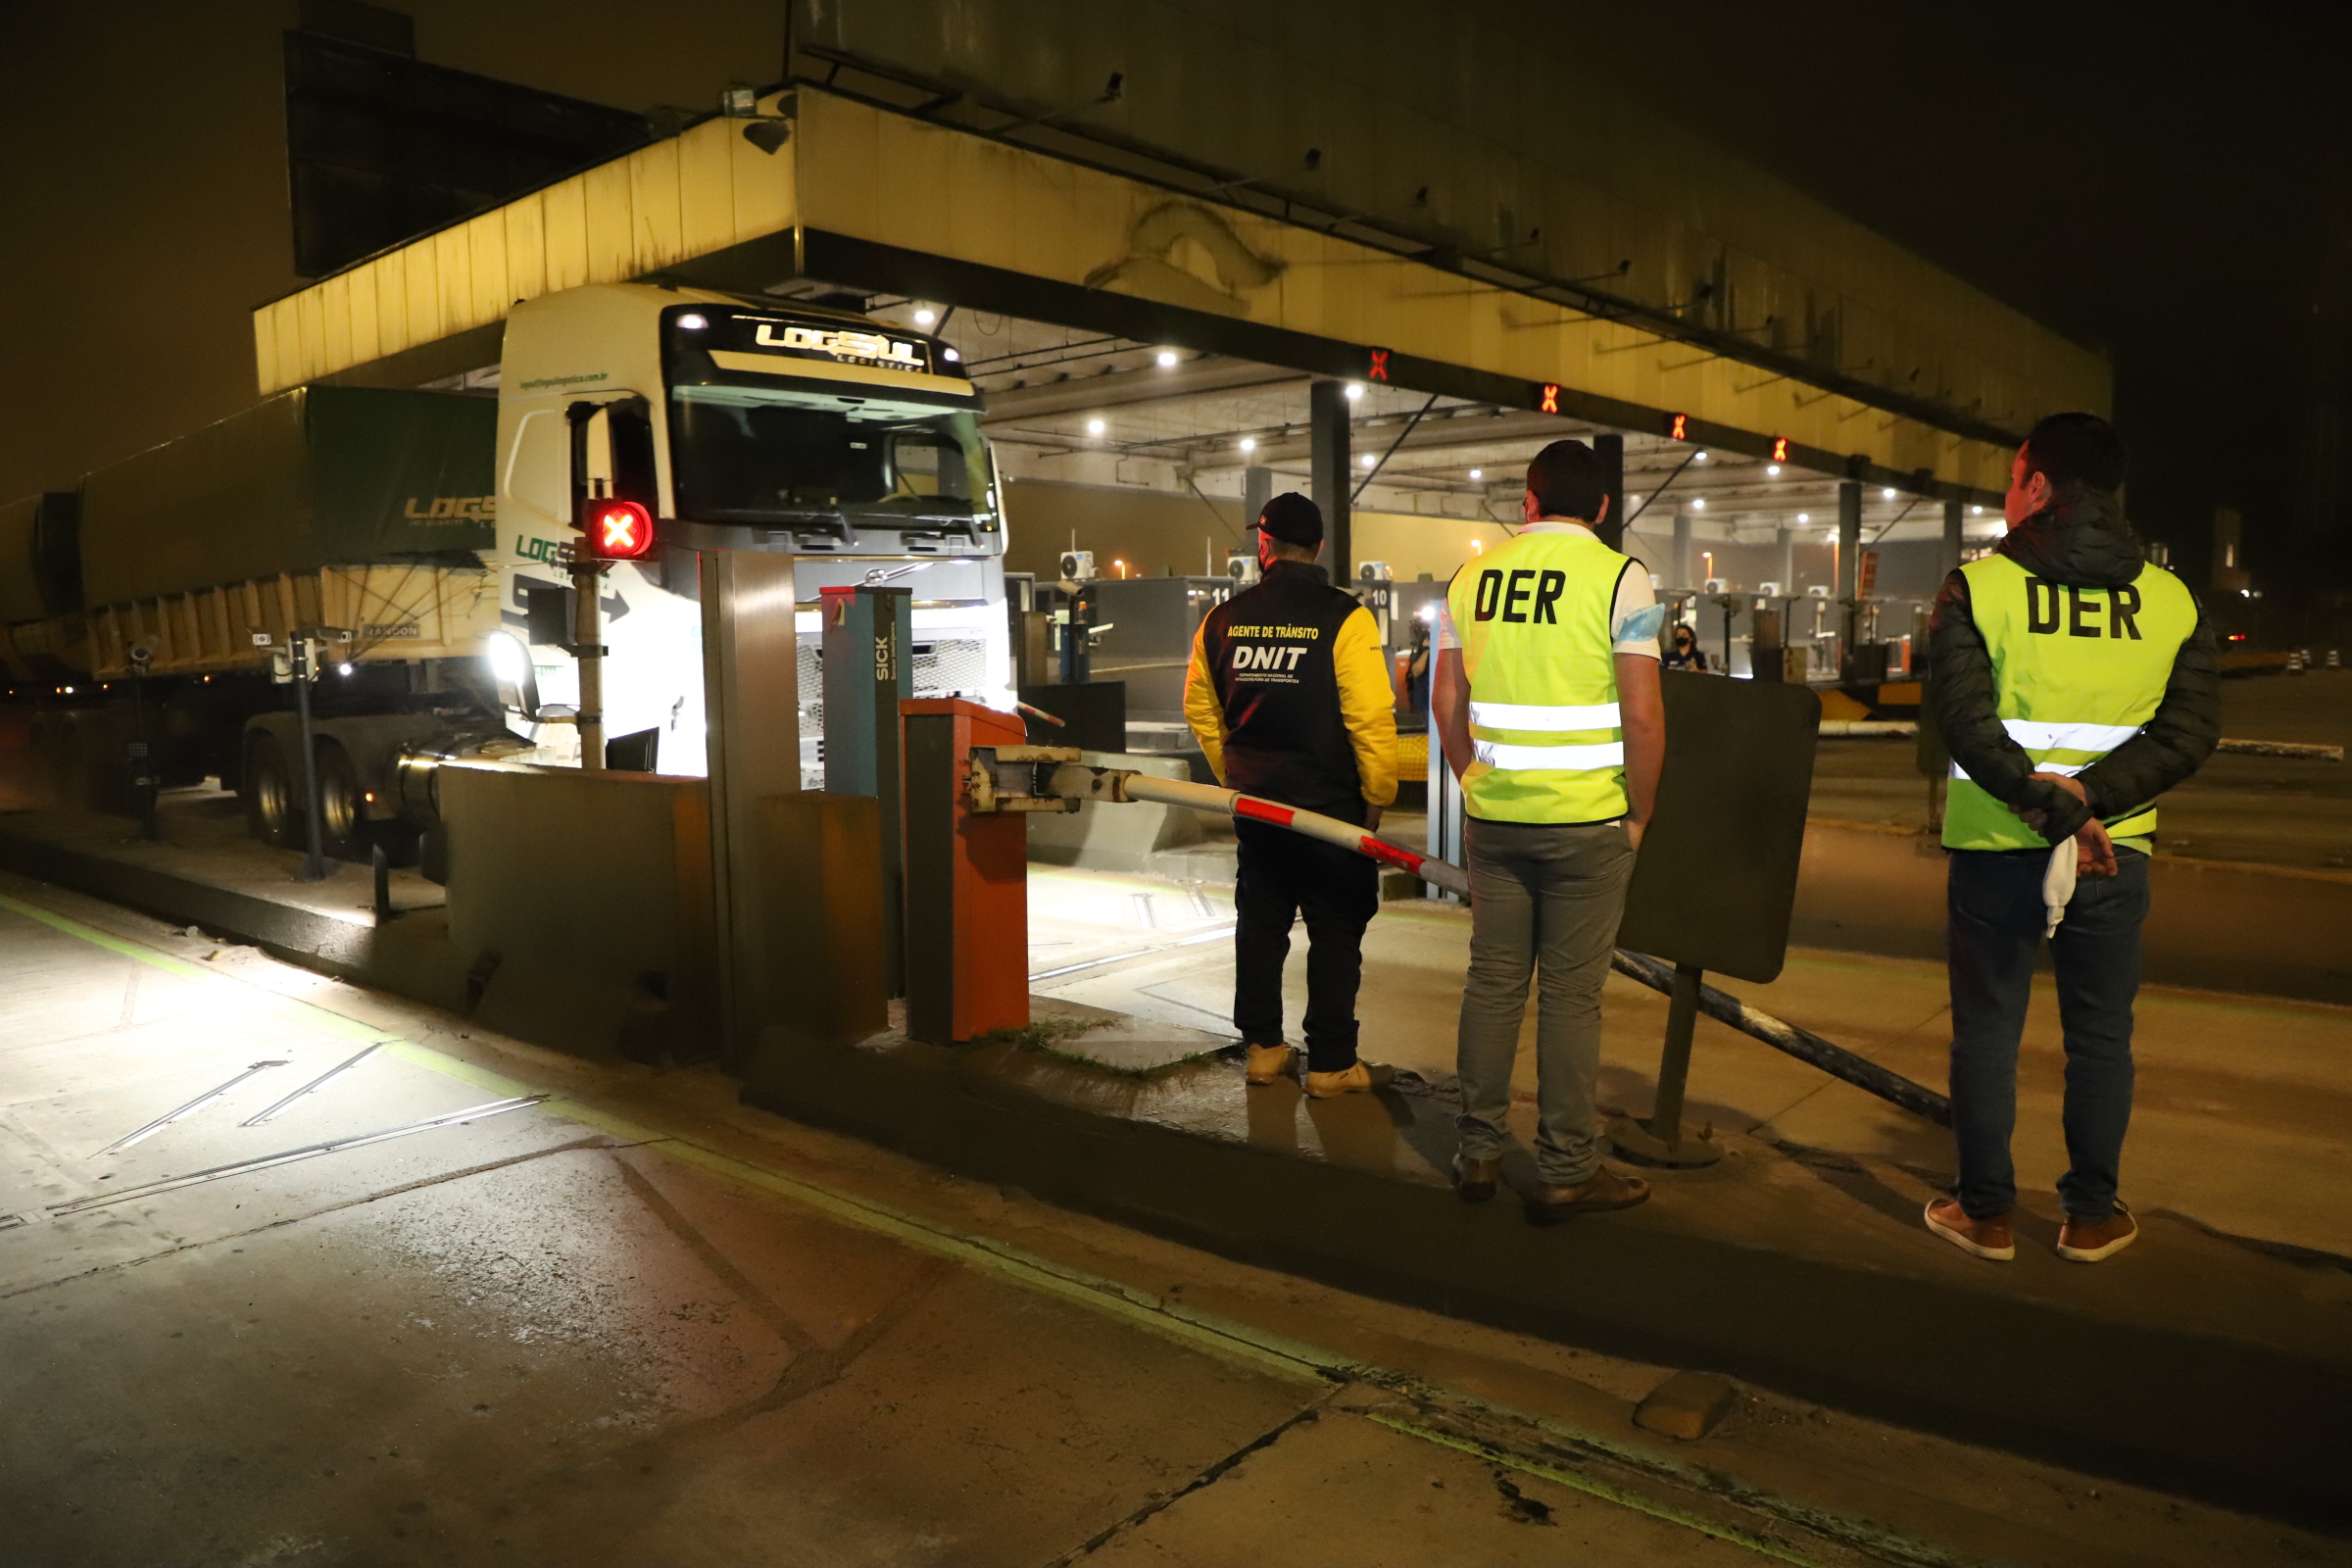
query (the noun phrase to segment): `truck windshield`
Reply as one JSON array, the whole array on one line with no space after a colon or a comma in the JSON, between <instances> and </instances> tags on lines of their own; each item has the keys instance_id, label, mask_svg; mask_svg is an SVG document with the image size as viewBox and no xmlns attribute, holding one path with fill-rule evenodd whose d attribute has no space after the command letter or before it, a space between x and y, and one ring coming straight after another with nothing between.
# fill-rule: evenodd
<instances>
[{"instance_id":1,"label":"truck windshield","mask_svg":"<svg viewBox=\"0 0 2352 1568\"><path fill-rule=\"evenodd\" d=\"M815 391L692 385L672 387L671 453L678 511L685 519L716 523L788 524L814 512L843 514L861 525L923 528L968 523L994 512L986 448L973 411L934 403Z\"/></svg>"}]
</instances>

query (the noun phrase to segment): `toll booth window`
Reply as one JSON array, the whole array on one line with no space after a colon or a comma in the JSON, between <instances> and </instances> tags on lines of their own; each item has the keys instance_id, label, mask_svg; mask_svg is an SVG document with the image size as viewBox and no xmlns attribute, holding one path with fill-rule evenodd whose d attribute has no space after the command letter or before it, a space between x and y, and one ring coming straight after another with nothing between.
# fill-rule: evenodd
<instances>
[{"instance_id":1,"label":"toll booth window","mask_svg":"<svg viewBox=\"0 0 2352 1568\"><path fill-rule=\"evenodd\" d=\"M971 412L919 403L723 386L673 387L670 424L679 514L693 520L743 523L782 520L813 511L855 514L873 523L934 521L944 512L967 518L988 484L984 444Z\"/></svg>"}]
</instances>

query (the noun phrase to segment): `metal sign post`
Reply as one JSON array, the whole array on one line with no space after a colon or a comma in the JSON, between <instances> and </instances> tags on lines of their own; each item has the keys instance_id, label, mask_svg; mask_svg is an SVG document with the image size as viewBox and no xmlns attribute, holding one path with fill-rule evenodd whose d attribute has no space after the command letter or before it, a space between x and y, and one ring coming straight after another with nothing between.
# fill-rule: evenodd
<instances>
[{"instance_id":1,"label":"metal sign post","mask_svg":"<svg viewBox=\"0 0 2352 1568\"><path fill-rule=\"evenodd\" d=\"M127 651L131 668L134 710L134 737L131 747L133 794L139 819L139 840L152 843L162 841L159 816L160 780L153 754L144 700L144 683L152 656L146 645L134 645Z\"/></svg>"},{"instance_id":2,"label":"metal sign post","mask_svg":"<svg viewBox=\"0 0 2352 1568\"><path fill-rule=\"evenodd\" d=\"M305 798L306 859L294 878L305 883L325 880L331 873L325 862L322 844L322 796L318 766L311 688L317 662L313 637L318 628L297 627L289 650L298 715Z\"/></svg>"},{"instance_id":3,"label":"metal sign post","mask_svg":"<svg viewBox=\"0 0 2352 1568\"><path fill-rule=\"evenodd\" d=\"M1683 1124L1689 1064L1705 969L1764 983L1778 976L1784 959L1801 852L1819 720L1820 699L1803 686L1668 672L1662 679L1666 723L1666 759L1653 816L1639 855L1617 946L1671 961L1675 966L1656 1096L1649 1117L1612 1116L1606 1133L1619 1153L1633 1159L1672 1166L1711 1165L1723 1152L1705 1131L1687 1136Z\"/></svg>"}]
</instances>

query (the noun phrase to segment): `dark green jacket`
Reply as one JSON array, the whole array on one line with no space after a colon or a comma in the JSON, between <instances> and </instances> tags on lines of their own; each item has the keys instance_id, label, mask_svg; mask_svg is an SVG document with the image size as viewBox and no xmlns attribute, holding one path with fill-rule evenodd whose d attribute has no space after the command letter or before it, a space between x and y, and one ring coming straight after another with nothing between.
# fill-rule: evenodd
<instances>
[{"instance_id":1,"label":"dark green jacket","mask_svg":"<svg viewBox=\"0 0 2352 1568\"><path fill-rule=\"evenodd\" d=\"M2034 764L1999 722L1994 673L1985 640L1975 622L1967 578L1957 569L1948 576L1936 600L1931 627L1931 689L1936 718L1950 756L1972 780L2012 809L2042 809L2049 814L2043 833L2051 844L2071 835L2092 814L2113 818L2146 804L2192 775L2214 750L2221 735L2222 700L2218 655L2212 629L2201 609L2196 628L2177 656L2157 711L2140 732L2076 776L2090 797L2087 807L2054 784L2030 778ZM2132 582L2144 566L2144 553L2112 495L2072 487L2008 534L1996 549L2041 578L2075 586L2108 588Z\"/></svg>"}]
</instances>

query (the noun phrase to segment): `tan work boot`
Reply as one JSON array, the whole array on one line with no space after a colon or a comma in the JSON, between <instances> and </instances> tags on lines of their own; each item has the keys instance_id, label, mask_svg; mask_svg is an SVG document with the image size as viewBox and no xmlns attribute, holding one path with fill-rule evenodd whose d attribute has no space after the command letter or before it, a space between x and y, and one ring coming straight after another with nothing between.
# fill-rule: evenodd
<instances>
[{"instance_id":1,"label":"tan work boot","mask_svg":"<svg viewBox=\"0 0 2352 1568\"><path fill-rule=\"evenodd\" d=\"M1453 1185L1458 1198L1465 1203L1478 1203L1488 1201L1495 1196L1499 1175L1499 1160L1494 1158L1476 1158L1456 1152L1452 1164Z\"/></svg>"},{"instance_id":2,"label":"tan work boot","mask_svg":"<svg viewBox=\"0 0 2352 1568\"><path fill-rule=\"evenodd\" d=\"M2078 1262L2096 1262L2131 1245L2138 1233L2136 1224L2124 1204L2118 1200L2111 1215L2103 1221L2093 1222L2069 1214L2062 1227L2056 1250L2059 1257Z\"/></svg>"},{"instance_id":3,"label":"tan work boot","mask_svg":"<svg viewBox=\"0 0 2352 1568\"><path fill-rule=\"evenodd\" d=\"M1646 1200L1650 1191L1645 1181L1622 1175L1602 1165L1583 1183L1570 1186L1545 1184L1525 1195L1525 1214L1530 1224L1546 1225L1558 1223L1581 1213L1611 1211L1633 1207Z\"/></svg>"},{"instance_id":4,"label":"tan work boot","mask_svg":"<svg viewBox=\"0 0 2352 1568\"><path fill-rule=\"evenodd\" d=\"M1973 1255L1990 1260L2007 1261L2015 1258L2015 1249L2012 1216L2008 1214L1983 1219L1971 1219L1957 1200L1948 1199L1930 1202L1924 1213L1925 1224L1934 1233Z\"/></svg>"},{"instance_id":5,"label":"tan work boot","mask_svg":"<svg viewBox=\"0 0 2352 1568\"><path fill-rule=\"evenodd\" d=\"M1307 1092L1312 1098L1329 1099L1351 1093L1363 1093L1389 1084L1395 1076L1395 1067L1359 1060L1348 1068L1338 1072L1318 1072L1310 1070L1307 1075Z\"/></svg>"},{"instance_id":6,"label":"tan work boot","mask_svg":"<svg viewBox=\"0 0 2352 1568\"><path fill-rule=\"evenodd\" d=\"M1269 1085L1294 1074L1297 1049L1284 1045L1250 1044L1248 1050L1247 1082L1251 1085Z\"/></svg>"}]
</instances>

